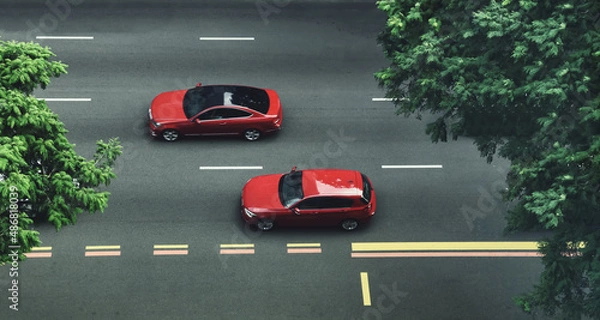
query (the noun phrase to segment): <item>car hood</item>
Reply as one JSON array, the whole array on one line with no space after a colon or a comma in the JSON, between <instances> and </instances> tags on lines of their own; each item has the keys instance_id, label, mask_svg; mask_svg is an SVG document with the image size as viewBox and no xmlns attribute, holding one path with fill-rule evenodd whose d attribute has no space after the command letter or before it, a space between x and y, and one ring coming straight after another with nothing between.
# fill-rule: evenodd
<instances>
[{"instance_id":1,"label":"car hood","mask_svg":"<svg viewBox=\"0 0 600 320\"><path fill-rule=\"evenodd\" d=\"M157 122L166 121L183 120L187 119L183 110L183 98L187 90L178 90L174 91L164 92L155 97L151 104L151 112L153 120Z\"/></svg>"},{"instance_id":2,"label":"car hood","mask_svg":"<svg viewBox=\"0 0 600 320\"><path fill-rule=\"evenodd\" d=\"M242 191L242 196L243 204L246 208L253 209L284 209L279 197L278 186L282 174L272 174L270 175L265 175L252 178L247 182Z\"/></svg>"}]
</instances>

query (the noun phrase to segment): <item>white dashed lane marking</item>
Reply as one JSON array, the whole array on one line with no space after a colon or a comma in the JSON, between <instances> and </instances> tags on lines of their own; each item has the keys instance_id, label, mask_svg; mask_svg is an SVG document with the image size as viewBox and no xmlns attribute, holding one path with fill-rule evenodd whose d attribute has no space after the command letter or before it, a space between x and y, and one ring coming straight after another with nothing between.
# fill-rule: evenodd
<instances>
[{"instance_id":1,"label":"white dashed lane marking","mask_svg":"<svg viewBox=\"0 0 600 320\"><path fill-rule=\"evenodd\" d=\"M36 98L39 100L44 100L47 102L91 102L92 99L90 98Z\"/></svg>"},{"instance_id":2,"label":"white dashed lane marking","mask_svg":"<svg viewBox=\"0 0 600 320\"><path fill-rule=\"evenodd\" d=\"M202 170L262 170L264 166L200 166L199 169Z\"/></svg>"},{"instance_id":3,"label":"white dashed lane marking","mask_svg":"<svg viewBox=\"0 0 600 320\"><path fill-rule=\"evenodd\" d=\"M384 169L441 169L444 167L441 165L382 165L381 168Z\"/></svg>"},{"instance_id":4,"label":"white dashed lane marking","mask_svg":"<svg viewBox=\"0 0 600 320\"><path fill-rule=\"evenodd\" d=\"M36 36L36 39L41 40L94 40L94 37L92 36Z\"/></svg>"},{"instance_id":5,"label":"white dashed lane marking","mask_svg":"<svg viewBox=\"0 0 600 320\"><path fill-rule=\"evenodd\" d=\"M256 39L253 37L200 37L199 39L202 41L253 41Z\"/></svg>"}]
</instances>

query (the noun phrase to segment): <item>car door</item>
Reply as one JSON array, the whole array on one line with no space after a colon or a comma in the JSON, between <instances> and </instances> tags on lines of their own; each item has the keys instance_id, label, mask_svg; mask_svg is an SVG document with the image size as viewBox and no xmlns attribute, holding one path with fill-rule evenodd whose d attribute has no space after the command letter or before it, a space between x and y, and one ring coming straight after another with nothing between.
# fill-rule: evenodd
<instances>
[{"instance_id":1,"label":"car door","mask_svg":"<svg viewBox=\"0 0 600 320\"><path fill-rule=\"evenodd\" d=\"M353 217L353 207L354 201L352 198L342 197L328 197L323 200L323 207L321 210L318 223L322 225L332 226L340 224L344 219L351 218Z\"/></svg>"},{"instance_id":2,"label":"car door","mask_svg":"<svg viewBox=\"0 0 600 320\"><path fill-rule=\"evenodd\" d=\"M284 221L285 225L296 226L305 226L314 225L318 224L319 216L321 212L322 208L322 197L313 197L302 200L291 209L293 213L287 217L290 221Z\"/></svg>"},{"instance_id":3,"label":"car door","mask_svg":"<svg viewBox=\"0 0 600 320\"><path fill-rule=\"evenodd\" d=\"M225 129L224 128L227 124L227 120L225 116L225 112L220 108L211 108L202 112L197 116L193 122L195 127L193 135L217 135L222 134Z\"/></svg>"},{"instance_id":4,"label":"car door","mask_svg":"<svg viewBox=\"0 0 600 320\"><path fill-rule=\"evenodd\" d=\"M349 216L353 202L352 198L319 196L320 197L313 197L303 200L293 208L296 218L296 224L300 226L307 226L311 225L316 226L331 226L336 225Z\"/></svg>"},{"instance_id":5,"label":"car door","mask_svg":"<svg viewBox=\"0 0 600 320\"><path fill-rule=\"evenodd\" d=\"M235 108L228 108L226 107L221 109L223 115L223 119L226 119L226 123L223 128L222 134L240 134L244 132L248 128L248 124L251 120L251 116L253 115L245 111Z\"/></svg>"},{"instance_id":6,"label":"car door","mask_svg":"<svg viewBox=\"0 0 600 320\"><path fill-rule=\"evenodd\" d=\"M219 107L215 108L212 108L200 114L195 122L197 126L197 133L203 135L220 135L237 134L241 132L241 120L248 118L250 114L244 111L233 108L225 107Z\"/></svg>"}]
</instances>

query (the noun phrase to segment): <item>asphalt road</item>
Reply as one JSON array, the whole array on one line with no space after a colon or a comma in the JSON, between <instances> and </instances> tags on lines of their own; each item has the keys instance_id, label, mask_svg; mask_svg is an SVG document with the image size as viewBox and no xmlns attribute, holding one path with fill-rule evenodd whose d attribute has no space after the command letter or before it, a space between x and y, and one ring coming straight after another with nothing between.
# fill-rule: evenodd
<instances>
[{"instance_id":1,"label":"asphalt road","mask_svg":"<svg viewBox=\"0 0 600 320\"><path fill-rule=\"evenodd\" d=\"M109 206L103 214L81 216L77 224L55 232L49 225L38 225L50 258L31 258L19 265L19 312L10 311L6 298L1 298L0 319L495 319L530 319L517 309L510 298L530 289L542 270L540 260L534 257L417 257L353 258L352 243L374 242L521 241L539 239L537 234L503 235L505 205L497 199L509 164L499 160L488 166L468 138L433 145L424 133L428 115L422 121L395 115L392 103L372 101L383 96L372 74L388 64L374 40L386 19L371 3L318 3L298 1L270 1L172 2L168 5L153 0L149 6L140 1L126 2L69 1L53 9L41 1L9 2L0 7L0 40L37 41L52 48L60 60L69 65L69 74L53 81L49 89L34 92L40 98L77 98L85 101L47 102L69 129L68 137L82 155L90 158L97 140L120 137L125 150L116 167L118 178L107 188L112 194ZM372 179L378 198L378 212L370 225L351 233L328 229L284 229L263 233L245 229L238 212L241 187L253 175L288 171L292 166L360 169ZM284 128L279 134L251 143L236 139L188 139L171 144L152 139L147 132L146 119L150 100L161 91L191 87L198 82L246 84L278 90L284 106ZM199 170L200 166L263 166L262 170ZM157 256L154 245L177 245L180 255ZM289 244L308 243L317 253L289 254ZM254 37L248 41L200 41L199 37ZM386 165L436 165L441 167L420 169L385 169ZM10 288L8 268L4 267L0 271L1 288ZM97 250L114 252L114 256L88 256ZM83 39L40 39L39 37L75 36Z\"/></svg>"}]
</instances>

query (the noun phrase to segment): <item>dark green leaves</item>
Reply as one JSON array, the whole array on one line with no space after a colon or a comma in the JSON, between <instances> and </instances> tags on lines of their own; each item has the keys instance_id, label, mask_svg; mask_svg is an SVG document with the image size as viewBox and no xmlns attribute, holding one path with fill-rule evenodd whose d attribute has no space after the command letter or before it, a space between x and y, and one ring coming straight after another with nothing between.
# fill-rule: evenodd
<instances>
[{"instance_id":1,"label":"dark green leaves","mask_svg":"<svg viewBox=\"0 0 600 320\"><path fill-rule=\"evenodd\" d=\"M391 65L374 75L386 92L386 97L393 98L399 115L431 113L437 116L435 121L427 125L426 132L433 142L447 141L447 137L470 136L488 162L498 155L511 160L512 166L507 180L509 188L505 195L514 205L507 218L509 230L550 229L554 235L544 251L546 270L532 294L518 298L518 304L530 312L538 309L550 313L560 310L570 319L583 315L599 318L600 302L600 254L591 254L582 259L563 256L566 242L580 241L596 245L600 242L600 179L600 2L588 0L538 1L531 0L509 1L423 1L406 0L402 1L378 1L379 8L388 14L388 21L378 39Z\"/></svg>"},{"instance_id":2,"label":"dark green leaves","mask_svg":"<svg viewBox=\"0 0 600 320\"><path fill-rule=\"evenodd\" d=\"M50 79L67 73L66 68L68 66L60 62L51 61L50 59L55 56L47 47L42 47L38 44L32 42L28 43L21 43L13 41L8 42L0 41L0 87L10 90L11 89L20 91L26 94L31 94L38 85L43 89L50 83Z\"/></svg>"},{"instance_id":3,"label":"dark green leaves","mask_svg":"<svg viewBox=\"0 0 600 320\"><path fill-rule=\"evenodd\" d=\"M23 253L40 244L39 234L29 229L32 223L26 213L9 210L11 204L18 200L28 199L38 216L44 217L59 230L65 225L74 224L78 215L84 212L101 212L107 207L109 193L97 190L100 185L108 185L115 176L112 167L122 151L118 139L110 139L108 143L97 141L97 150L91 161L78 155L65 136L67 131L57 115L48 108L45 102L37 99L32 93L35 88L46 88L51 79L66 73L66 64L50 60L55 56L50 50L33 43L0 42L0 265L9 260L7 245L15 238L21 247L20 258L24 258ZM10 228L19 230L16 234L10 232Z\"/></svg>"}]
</instances>

